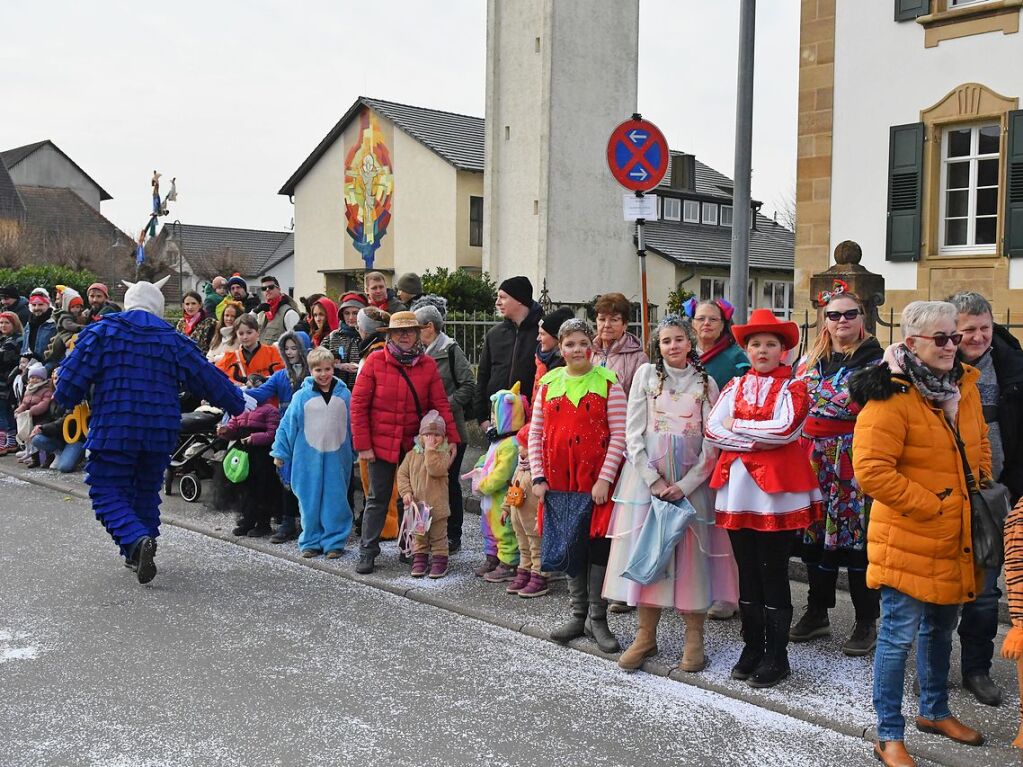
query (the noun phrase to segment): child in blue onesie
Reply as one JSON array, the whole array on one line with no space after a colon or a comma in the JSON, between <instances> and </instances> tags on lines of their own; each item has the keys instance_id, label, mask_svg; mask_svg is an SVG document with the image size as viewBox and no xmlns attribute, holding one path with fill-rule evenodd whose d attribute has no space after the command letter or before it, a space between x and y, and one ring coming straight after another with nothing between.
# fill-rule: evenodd
<instances>
[{"instance_id":1,"label":"child in blue onesie","mask_svg":"<svg viewBox=\"0 0 1023 767\"><path fill-rule=\"evenodd\" d=\"M311 374L293 398L278 429L271 453L278 467L291 462L291 487L299 501L302 531L298 543L303 556L309 558L325 552L328 559L340 557L351 531L353 518L347 499L347 491L354 458L350 422L350 393L345 383L334 377L334 357L328 349L321 347L311 350L307 359Z\"/></svg>"}]
</instances>

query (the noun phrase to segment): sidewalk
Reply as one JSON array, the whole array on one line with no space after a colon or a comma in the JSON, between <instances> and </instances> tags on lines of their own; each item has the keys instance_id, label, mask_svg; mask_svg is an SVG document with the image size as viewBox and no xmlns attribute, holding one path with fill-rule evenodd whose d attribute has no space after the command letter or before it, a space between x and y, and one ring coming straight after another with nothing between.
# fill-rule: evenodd
<instances>
[{"instance_id":1,"label":"sidewalk","mask_svg":"<svg viewBox=\"0 0 1023 767\"><path fill-rule=\"evenodd\" d=\"M729 671L741 648L738 620L707 623L708 668L700 674L686 674L676 668L682 651L683 624L676 614L664 614L658 634L660 653L645 664L644 671L715 692L865 740L863 749L868 750L874 722L870 685L872 658L846 658L839 649L853 623L852 605L843 591L831 616L835 636L807 644L789 646L793 676L774 689L758 691L729 678ZM450 575L437 581L410 578L407 566L399 565L394 544L385 544L374 574L362 577L353 573L357 555L353 548L340 560L301 559L294 543L272 545L265 539L236 538L230 535L234 517L171 497L163 503L163 521L280 557L424 603L543 639L568 613L565 582L554 582L549 596L526 600L505 593L502 585L486 583L471 574L480 560L481 542L476 516L467 515L462 551L452 557ZM982 707L960 688L958 639L953 649L951 708L965 722L982 730L989 740L984 747L972 748L907 729L907 743L913 753L931 763L956 767L998 767L1023 763L1023 756L1011 746L1019 720L1019 698L1014 665L996 657L993 676L1007 693L1001 708ZM54 471L25 469L9 457L0 459L0 471L79 499L88 500L81 474L61 475ZM625 646L635 635L635 614L609 615L611 627ZM807 591L803 583L793 582L793 599L798 619ZM586 639L572 642L573 649L611 660ZM913 710L912 671L907 676L905 712ZM1003 625L996 643L996 654L1005 630Z\"/></svg>"}]
</instances>

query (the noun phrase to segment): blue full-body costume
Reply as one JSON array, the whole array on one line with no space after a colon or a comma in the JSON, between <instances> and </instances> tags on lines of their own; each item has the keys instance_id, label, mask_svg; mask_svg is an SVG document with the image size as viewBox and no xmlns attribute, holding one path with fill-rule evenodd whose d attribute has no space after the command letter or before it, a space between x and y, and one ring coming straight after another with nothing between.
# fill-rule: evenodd
<instances>
[{"instance_id":1,"label":"blue full-body costume","mask_svg":"<svg viewBox=\"0 0 1023 767\"><path fill-rule=\"evenodd\" d=\"M108 315L80 332L74 350L62 361L55 396L59 403L70 409L90 394L91 416L86 444L89 454L86 466L86 482L96 515L126 557L130 557L134 544L145 536L155 539L159 534L159 508L162 479L176 445L180 426L179 389L184 389L237 415L245 410L244 397L222 372L209 363L196 344L149 310L137 309Z\"/></svg>"},{"instance_id":2,"label":"blue full-body costume","mask_svg":"<svg viewBox=\"0 0 1023 767\"><path fill-rule=\"evenodd\" d=\"M303 529L297 545L303 550L313 549L326 552L343 549L352 529L353 517L347 498L348 483L352 473L354 454L352 444L350 414L350 392L344 383L335 377L330 402L325 402L311 375L295 394L278 428L271 456L291 463L290 481L292 489L299 501Z\"/></svg>"}]
</instances>

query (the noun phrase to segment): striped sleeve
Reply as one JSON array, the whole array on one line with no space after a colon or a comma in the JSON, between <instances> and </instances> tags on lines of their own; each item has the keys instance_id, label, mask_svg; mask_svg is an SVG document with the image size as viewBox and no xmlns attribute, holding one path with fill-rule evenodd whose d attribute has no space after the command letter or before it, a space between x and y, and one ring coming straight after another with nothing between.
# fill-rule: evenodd
<instances>
[{"instance_id":1,"label":"striped sleeve","mask_svg":"<svg viewBox=\"0 0 1023 767\"><path fill-rule=\"evenodd\" d=\"M732 379L724 388L710 413L705 430L705 438L712 444L724 450L739 452L750 452L753 447L753 440L735 433L723 425L724 420L733 416L736 393L745 378L738 377Z\"/></svg>"},{"instance_id":2,"label":"striped sleeve","mask_svg":"<svg viewBox=\"0 0 1023 767\"><path fill-rule=\"evenodd\" d=\"M545 478L542 459L542 446L544 422L543 402L546 385L539 385L535 394L531 415L528 443L528 456L533 479Z\"/></svg>"},{"instance_id":3,"label":"striped sleeve","mask_svg":"<svg viewBox=\"0 0 1023 767\"><path fill-rule=\"evenodd\" d=\"M804 380L788 382L779 393L772 420L759 420L737 419L732 423L732 431L740 435L748 437L759 443L783 445L794 441L800 437L802 425L809 411L809 397Z\"/></svg>"},{"instance_id":4,"label":"striped sleeve","mask_svg":"<svg viewBox=\"0 0 1023 767\"><path fill-rule=\"evenodd\" d=\"M620 384L614 383L609 388L607 402L607 412L609 431L609 443L603 464L600 471L600 478L613 484L624 457L626 442L626 420L628 403L624 390Z\"/></svg>"},{"instance_id":5,"label":"striped sleeve","mask_svg":"<svg viewBox=\"0 0 1023 767\"><path fill-rule=\"evenodd\" d=\"M1019 501L1007 517L1004 528L1005 576L1008 607L1012 627L1003 642L1002 651L1003 658L1019 659L1023 656L1023 501Z\"/></svg>"}]
</instances>

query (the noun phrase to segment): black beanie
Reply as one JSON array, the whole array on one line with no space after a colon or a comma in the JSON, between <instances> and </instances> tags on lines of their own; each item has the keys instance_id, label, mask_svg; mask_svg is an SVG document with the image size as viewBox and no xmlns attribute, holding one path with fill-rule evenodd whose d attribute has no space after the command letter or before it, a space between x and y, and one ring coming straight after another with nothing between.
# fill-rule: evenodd
<instances>
[{"instance_id":1,"label":"black beanie","mask_svg":"<svg viewBox=\"0 0 1023 767\"><path fill-rule=\"evenodd\" d=\"M3 297L15 299L19 298L19 293L18 288L14 285L7 285L0 288L0 297Z\"/></svg>"},{"instance_id":2,"label":"black beanie","mask_svg":"<svg viewBox=\"0 0 1023 767\"><path fill-rule=\"evenodd\" d=\"M524 276L515 276L505 280L500 284L499 289L504 292L517 301L527 307L531 307L533 302L532 294L533 288L529 279Z\"/></svg>"},{"instance_id":3,"label":"black beanie","mask_svg":"<svg viewBox=\"0 0 1023 767\"><path fill-rule=\"evenodd\" d=\"M575 318L575 314L570 308L562 307L545 316L540 323L540 327L547 333L557 339L560 328L564 322Z\"/></svg>"}]
</instances>

